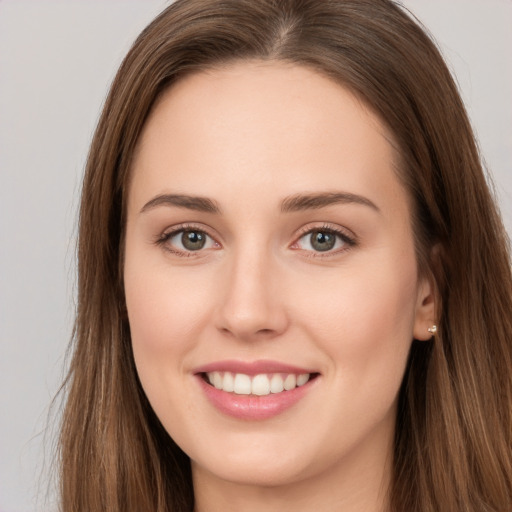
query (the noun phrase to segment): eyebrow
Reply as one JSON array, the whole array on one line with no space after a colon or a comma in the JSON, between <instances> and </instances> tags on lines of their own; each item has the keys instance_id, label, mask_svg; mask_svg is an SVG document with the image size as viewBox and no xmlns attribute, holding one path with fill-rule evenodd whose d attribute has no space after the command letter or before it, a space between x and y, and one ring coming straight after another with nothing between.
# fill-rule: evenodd
<instances>
[{"instance_id":1,"label":"eyebrow","mask_svg":"<svg viewBox=\"0 0 512 512\"><path fill-rule=\"evenodd\" d=\"M282 202L281 211L285 213L294 212L312 209L318 209L337 204L357 204L369 207L377 212L381 212L378 206L366 197L350 193L342 192L323 192L325 193L303 194L298 194L287 198Z\"/></svg>"},{"instance_id":2,"label":"eyebrow","mask_svg":"<svg viewBox=\"0 0 512 512\"><path fill-rule=\"evenodd\" d=\"M287 213L314 209L318 209L337 204L357 204L369 207L375 211L380 212L378 206L370 200L363 196L345 192L322 192L324 193L300 194L290 196L284 199L281 204L281 212ZM162 194L153 198L145 204L141 210L141 214L160 206L172 206L206 213L221 214L221 209L215 201L206 197L177 194Z\"/></svg>"},{"instance_id":3,"label":"eyebrow","mask_svg":"<svg viewBox=\"0 0 512 512\"><path fill-rule=\"evenodd\" d=\"M146 203L141 210L140 214L160 206L173 206L201 212L219 214L222 212L216 202L208 198L204 197L176 194L163 194L155 197Z\"/></svg>"}]
</instances>

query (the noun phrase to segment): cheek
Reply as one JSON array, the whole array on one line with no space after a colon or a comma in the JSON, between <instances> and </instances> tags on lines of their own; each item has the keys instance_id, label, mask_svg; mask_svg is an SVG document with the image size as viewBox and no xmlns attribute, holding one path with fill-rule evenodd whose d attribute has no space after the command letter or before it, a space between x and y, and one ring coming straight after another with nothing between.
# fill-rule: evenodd
<instances>
[{"instance_id":1,"label":"cheek","mask_svg":"<svg viewBox=\"0 0 512 512\"><path fill-rule=\"evenodd\" d=\"M394 394L401 381L412 339L416 304L416 289L417 275L414 257L406 258L381 257L371 259L380 263L376 266L363 261L361 266L351 266L349 271L337 270L329 281L322 281L322 286L310 288L306 300L302 301L296 316L302 319L304 327L329 356L334 378L343 383L344 389L357 390L369 394L373 392L381 393L380 388L389 384L389 393Z\"/></svg>"},{"instance_id":2,"label":"cheek","mask_svg":"<svg viewBox=\"0 0 512 512\"><path fill-rule=\"evenodd\" d=\"M207 307L208 301L208 291L201 283L200 275L191 279L176 272L172 272L163 264L156 264L152 266L149 258L142 265L138 264L136 257L131 260L127 260L125 268L125 292L132 339L134 347L141 345L148 350L157 351L180 351L182 345L186 345L195 332L201 325L203 307L200 311L196 305L201 304Z\"/></svg>"},{"instance_id":3,"label":"cheek","mask_svg":"<svg viewBox=\"0 0 512 512\"><path fill-rule=\"evenodd\" d=\"M205 313L211 300L208 289L203 286L205 279L199 272L186 274L178 270L172 271L165 258L153 256L155 251L149 251L135 247L130 248L127 240L127 254L124 273L126 300L134 358L138 374L144 389L155 410L160 412L168 410L170 401L175 400L169 390L177 388L178 380L186 373L189 354L193 352L205 323ZM203 305L199 310L198 304Z\"/></svg>"},{"instance_id":4,"label":"cheek","mask_svg":"<svg viewBox=\"0 0 512 512\"><path fill-rule=\"evenodd\" d=\"M205 321L205 311L209 305L208 290L201 286L201 275L191 278L178 271L172 272L164 260L153 262L151 256L146 253L139 254L134 250L126 257L124 277L126 299L134 359L140 381L148 399L157 415L165 426L175 434L178 427L178 437L183 436L178 426L186 423L182 415L190 405L184 401L189 383L184 377L189 369L189 358L198 344ZM203 306L200 310L198 304Z\"/></svg>"},{"instance_id":5,"label":"cheek","mask_svg":"<svg viewBox=\"0 0 512 512\"><path fill-rule=\"evenodd\" d=\"M159 352L178 348L182 338L172 334L171 326L178 327L177 319L188 316L186 302L175 304L173 297L177 290L154 278L151 273L146 270L139 273L126 273L125 284L126 298L132 341L135 352ZM176 306L180 306L179 312Z\"/></svg>"}]
</instances>

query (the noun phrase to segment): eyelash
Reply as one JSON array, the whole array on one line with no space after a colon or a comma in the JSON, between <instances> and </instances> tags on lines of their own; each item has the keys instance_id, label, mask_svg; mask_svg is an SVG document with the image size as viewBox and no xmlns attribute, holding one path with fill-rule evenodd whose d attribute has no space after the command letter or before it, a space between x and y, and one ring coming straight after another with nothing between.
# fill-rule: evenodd
<instances>
[{"instance_id":1,"label":"eyelash","mask_svg":"<svg viewBox=\"0 0 512 512\"><path fill-rule=\"evenodd\" d=\"M357 245L357 240L355 236L351 236L344 230L329 224L325 224L321 226L315 226L307 225L300 230L295 242L291 245L296 245L300 240L306 236L316 232L334 235L342 241L344 245L341 249L333 250L329 250L324 252L320 251L311 251L298 248L294 250L302 250L308 254L304 256L312 258L326 258L341 254L349 250Z\"/></svg>"},{"instance_id":2,"label":"eyelash","mask_svg":"<svg viewBox=\"0 0 512 512\"><path fill-rule=\"evenodd\" d=\"M342 248L334 251L330 250L324 252L320 251L313 251L296 248L292 250L300 250L308 254L306 257L317 258L324 258L346 252L357 245L357 240L355 236L350 236L343 230L328 224L321 226L306 226L302 228L291 246L293 248L302 238L315 232L331 234L341 240L344 245ZM176 256L181 257L197 257L201 250L195 251L185 251L173 249L168 243L170 239L179 234L188 231L202 233L204 234L220 246L213 236L209 234L207 230L202 227L191 224L183 224L174 227L171 231L167 231L158 236L155 241L156 245L161 246L167 251Z\"/></svg>"},{"instance_id":3,"label":"eyelash","mask_svg":"<svg viewBox=\"0 0 512 512\"><path fill-rule=\"evenodd\" d=\"M156 245L163 247L167 251L176 256L181 257L195 257L200 251L183 251L174 249L168 244L169 240L180 233L188 231L202 233L217 243L214 237L210 235L204 227L191 224L183 224L174 227L171 231L166 231L159 235L155 241Z\"/></svg>"}]
</instances>

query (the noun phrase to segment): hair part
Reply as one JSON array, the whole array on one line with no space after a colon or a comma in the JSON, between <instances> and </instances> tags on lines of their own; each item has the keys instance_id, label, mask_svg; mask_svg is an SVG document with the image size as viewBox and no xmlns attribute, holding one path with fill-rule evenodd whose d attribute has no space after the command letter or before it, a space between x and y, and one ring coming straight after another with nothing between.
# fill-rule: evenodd
<instances>
[{"instance_id":1,"label":"hair part","mask_svg":"<svg viewBox=\"0 0 512 512\"><path fill-rule=\"evenodd\" d=\"M393 1L381 0L178 0L165 10L141 33L119 69L105 104L91 146L84 179L79 221L78 268L78 307L73 339L74 353L66 383L67 397L60 442L62 510L97 512L129 510L191 511L194 505L189 459L173 442L153 412L139 382L133 358L123 287L123 247L126 200L133 154L146 119L161 93L186 75L242 60L268 60L307 66L348 88L378 115L389 128L401 159L397 171L410 197L419 268L435 283L438 296L438 335L430 342L414 341L399 398L390 509L394 511L503 512L512 503L512 284L507 238L484 176L472 129L453 80L437 48L424 30Z\"/></svg>"}]
</instances>

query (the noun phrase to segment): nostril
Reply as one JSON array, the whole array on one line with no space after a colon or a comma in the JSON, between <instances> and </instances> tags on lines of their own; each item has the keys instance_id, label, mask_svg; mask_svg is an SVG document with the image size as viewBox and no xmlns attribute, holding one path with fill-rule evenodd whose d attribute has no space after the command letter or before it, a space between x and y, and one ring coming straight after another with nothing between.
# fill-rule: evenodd
<instances>
[{"instance_id":1,"label":"nostril","mask_svg":"<svg viewBox=\"0 0 512 512\"><path fill-rule=\"evenodd\" d=\"M264 328L266 329L261 329L258 331L256 332L259 334L272 334L274 331L272 329Z\"/></svg>"}]
</instances>

